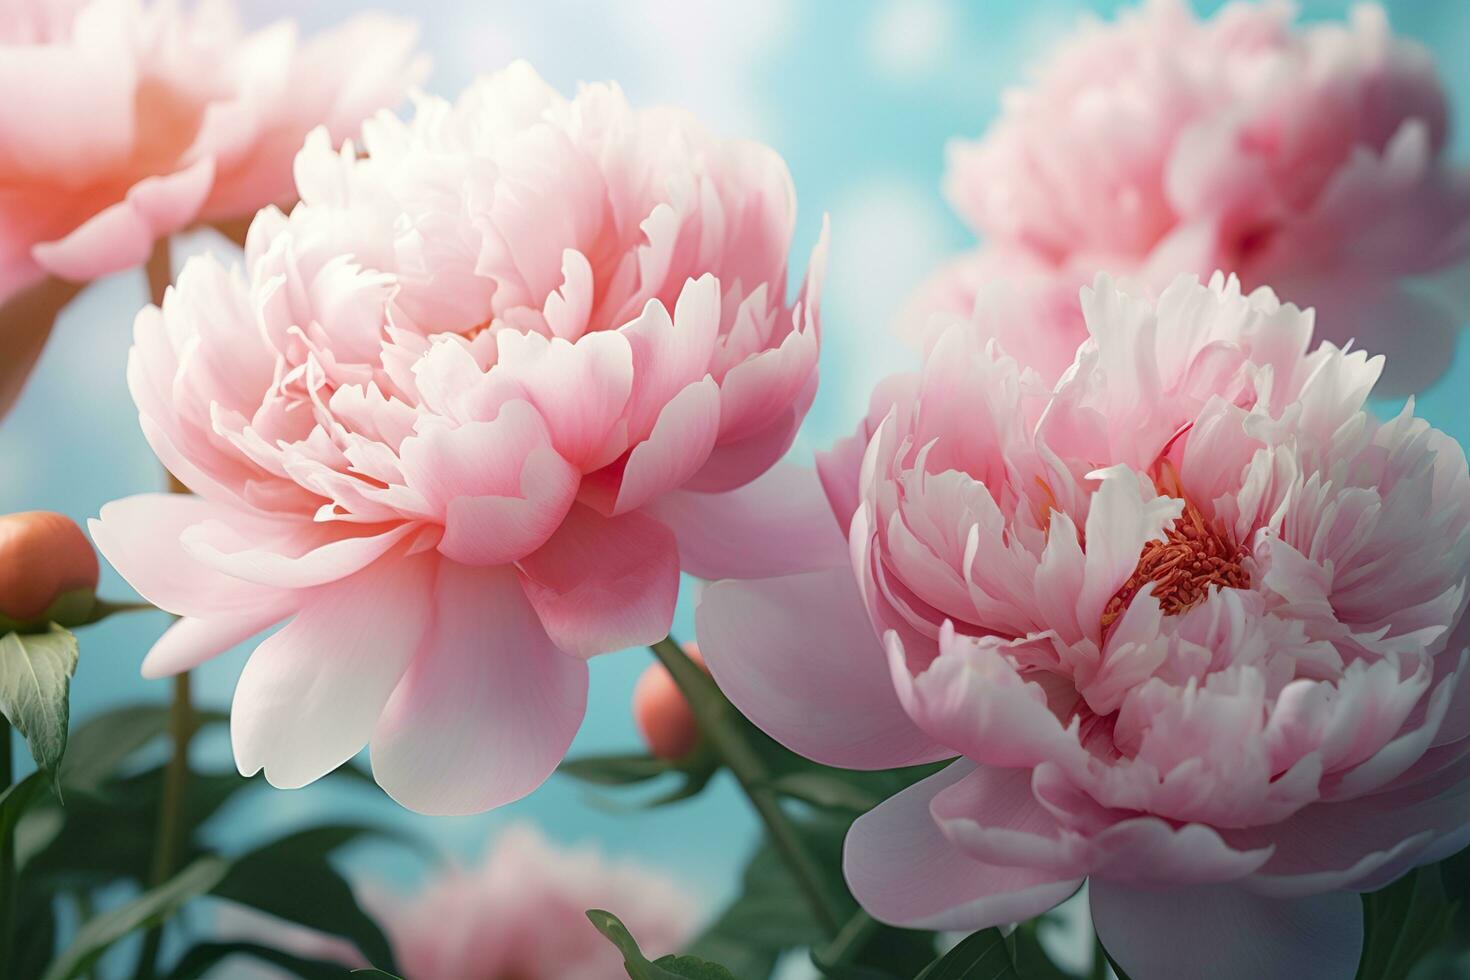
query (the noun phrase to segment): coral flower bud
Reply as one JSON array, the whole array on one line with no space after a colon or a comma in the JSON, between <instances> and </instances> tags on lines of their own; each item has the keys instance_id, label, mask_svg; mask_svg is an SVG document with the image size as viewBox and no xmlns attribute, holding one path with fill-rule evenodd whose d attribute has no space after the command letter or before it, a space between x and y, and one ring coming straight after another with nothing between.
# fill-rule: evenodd
<instances>
[{"instance_id":1,"label":"coral flower bud","mask_svg":"<svg viewBox=\"0 0 1470 980\"><path fill-rule=\"evenodd\" d=\"M98 560L89 541L75 522L63 515L51 512L35 511L0 516L0 629L12 629L50 620L75 623L90 611L99 577Z\"/></svg>"},{"instance_id":2,"label":"coral flower bud","mask_svg":"<svg viewBox=\"0 0 1470 980\"><path fill-rule=\"evenodd\" d=\"M648 668L639 679L633 695L633 710L635 723L653 755L663 759L675 759L688 755L696 746L699 736L698 724L686 698L664 665L657 662ZM685 644L685 651L695 663L704 668L704 663L696 644Z\"/></svg>"}]
</instances>

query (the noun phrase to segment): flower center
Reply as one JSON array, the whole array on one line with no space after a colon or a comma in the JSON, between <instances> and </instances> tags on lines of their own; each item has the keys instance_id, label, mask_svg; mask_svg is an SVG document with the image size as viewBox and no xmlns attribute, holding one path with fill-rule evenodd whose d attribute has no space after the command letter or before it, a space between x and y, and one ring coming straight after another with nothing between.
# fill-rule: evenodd
<instances>
[{"instance_id":1,"label":"flower center","mask_svg":"<svg viewBox=\"0 0 1470 980\"><path fill-rule=\"evenodd\" d=\"M1213 588L1247 588L1251 578L1241 562L1247 553L1234 540L1222 522L1206 520L1201 512L1186 498L1183 513L1165 533L1164 541L1149 541L1142 550L1134 573L1106 605L1101 618L1104 633L1120 618L1136 594L1152 583L1154 595L1166 616L1181 613L1203 601Z\"/></svg>"}]
</instances>

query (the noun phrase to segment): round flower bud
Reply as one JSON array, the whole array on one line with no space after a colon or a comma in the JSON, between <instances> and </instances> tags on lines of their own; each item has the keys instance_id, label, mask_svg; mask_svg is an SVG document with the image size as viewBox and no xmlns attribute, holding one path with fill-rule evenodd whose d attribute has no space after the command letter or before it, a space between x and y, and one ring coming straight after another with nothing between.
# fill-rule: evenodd
<instances>
[{"instance_id":1,"label":"round flower bud","mask_svg":"<svg viewBox=\"0 0 1470 980\"><path fill-rule=\"evenodd\" d=\"M0 516L0 630L9 630L56 621L68 626L78 622L91 612L99 576L99 563L90 543L76 523L59 513L36 511Z\"/></svg>"},{"instance_id":2,"label":"round flower bud","mask_svg":"<svg viewBox=\"0 0 1470 980\"><path fill-rule=\"evenodd\" d=\"M688 755L697 745L699 734L697 721L684 695L665 666L656 662L644 672L636 685L632 700L635 723L653 755L663 759L677 759ZM704 668L704 663L696 644L685 644L686 652L694 662Z\"/></svg>"}]
</instances>

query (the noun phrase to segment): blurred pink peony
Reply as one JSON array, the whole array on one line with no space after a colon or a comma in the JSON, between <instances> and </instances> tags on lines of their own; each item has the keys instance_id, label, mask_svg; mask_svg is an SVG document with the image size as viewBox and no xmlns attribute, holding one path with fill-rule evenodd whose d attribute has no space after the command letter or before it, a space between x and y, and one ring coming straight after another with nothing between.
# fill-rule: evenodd
<instances>
[{"instance_id":1,"label":"blurred pink peony","mask_svg":"<svg viewBox=\"0 0 1470 980\"><path fill-rule=\"evenodd\" d=\"M289 21L246 34L225 0L206 0L189 8L168 0L8 0L0 5L0 89L8 94L0 113L0 351L7 362L0 374L0 396L12 396L35 356L19 357L33 344L6 336L34 327L29 318L9 314L8 301L49 279L82 282L142 264L156 241L197 222L237 220L291 196L291 160L308 130L323 124L337 144L354 133L368 114L399 101L427 67L413 52L417 32L409 22L365 15L303 43Z\"/></svg>"},{"instance_id":2,"label":"blurred pink peony","mask_svg":"<svg viewBox=\"0 0 1470 980\"><path fill-rule=\"evenodd\" d=\"M931 310L969 314L979 284L1029 263L1050 308L1058 295L1075 305L1076 290L1101 270L1132 279L1155 294L1180 273L1236 272L1248 288L1267 283L1289 301L1319 310L1327 339L1387 354L1386 387L1411 391L1432 382L1448 365L1458 329L1470 314L1470 174L1445 162L1446 96L1426 50L1392 34L1380 7L1356 7L1350 22L1293 27L1287 3L1231 4L1206 21L1197 20L1182 0L1155 0L1109 24L1091 23L1053 54L1030 87L1008 93L999 119L981 139L952 144L945 190L955 209L983 238L985 246L942 269L917 293L900 327L923 338ZM1086 334L1076 312L1043 320L1075 346Z\"/></svg>"},{"instance_id":3,"label":"blurred pink peony","mask_svg":"<svg viewBox=\"0 0 1470 980\"><path fill-rule=\"evenodd\" d=\"M93 531L101 550L146 598L183 617L143 663L148 677L185 670L285 618L291 622L257 649L240 677L231 718L238 767L290 788L317 779L371 742L376 779L405 806L440 814L480 811L525 795L561 760L586 707L587 656L660 640L670 627L681 569L701 576L766 575L818 565L843 552L840 534L798 537L825 503L815 479L775 462L788 447L816 389L821 245L794 307L786 305L787 254L796 204L785 164L764 145L716 140L683 112L630 109L618 89L598 84L564 100L523 63L475 83L456 105L426 98L410 124L385 113L365 125L365 159L316 131L295 162L300 203L289 216L268 208L250 227L243 273L202 257L189 262L162 307L141 312L128 374L144 430L159 457L198 497L143 495L107 505Z\"/></svg>"},{"instance_id":4,"label":"blurred pink peony","mask_svg":"<svg viewBox=\"0 0 1470 980\"><path fill-rule=\"evenodd\" d=\"M1056 905L1090 876L1093 916L1104 944L1135 980L1351 977L1363 938L1358 896L1470 843L1470 685L1461 684L1467 643L1461 620L1470 565L1470 478L1460 446L1409 413L1382 423L1362 409L1383 361L1326 344L1309 353L1313 316L1217 276L1208 287L1181 277L1153 303L1102 278L1081 296L1088 337L1054 386L981 337L996 326L956 326L936 341L921 374L893 378L876 392L867 422L820 461L835 513L850 528L851 564L831 571L711 586L697 611L700 646L719 685L757 724L795 750L830 765L877 769L959 756L958 761L860 818L846 841L846 874L856 896L878 919L903 925L965 930L1025 919Z\"/></svg>"},{"instance_id":5,"label":"blurred pink peony","mask_svg":"<svg viewBox=\"0 0 1470 980\"><path fill-rule=\"evenodd\" d=\"M698 904L669 879L630 862L609 862L592 849L554 850L531 827L520 825L504 830L479 869L446 873L414 899L391 897L373 903L380 921L387 922L396 956L407 980L523 978L527 980L615 980L626 977L621 954L586 918L585 911L598 908L613 912L626 924L650 959L680 950L697 924Z\"/></svg>"},{"instance_id":6,"label":"blurred pink peony","mask_svg":"<svg viewBox=\"0 0 1470 980\"><path fill-rule=\"evenodd\" d=\"M404 980L619 980L626 977L621 954L589 922L584 912L598 908L613 912L626 924L650 959L680 950L698 922L698 904L666 876L630 862L606 860L593 848L557 849L529 825L514 825L500 832L493 848L477 869L451 869L434 878L418 896L408 897L377 888L364 890L363 902L386 931ZM357 951L338 939L231 907L222 911L214 931L217 938L263 942L305 957L357 967L368 965ZM230 977L273 978L285 975L266 968L246 970L243 958L232 962Z\"/></svg>"}]
</instances>

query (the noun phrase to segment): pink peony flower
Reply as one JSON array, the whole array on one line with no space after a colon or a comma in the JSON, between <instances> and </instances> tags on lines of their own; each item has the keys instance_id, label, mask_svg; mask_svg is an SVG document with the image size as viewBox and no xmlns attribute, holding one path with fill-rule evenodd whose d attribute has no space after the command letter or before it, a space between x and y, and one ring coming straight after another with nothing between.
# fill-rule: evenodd
<instances>
[{"instance_id":1,"label":"pink peony flower","mask_svg":"<svg viewBox=\"0 0 1470 980\"><path fill-rule=\"evenodd\" d=\"M337 144L353 133L368 114L399 101L428 65L412 54L417 32L406 21L363 15L330 32L301 43L290 21L246 34L226 1L206 0L189 9L169 0L9 0L0 7L0 89L10 94L0 112L0 350L16 354L5 334L27 330L29 317L3 315L6 302L50 277L79 283L142 264L156 241L197 222L236 220L291 195L291 160L308 130L323 124ZM0 377L0 397L17 384L35 358L15 356Z\"/></svg>"},{"instance_id":2,"label":"pink peony flower","mask_svg":"<svg viewBox=\"0 0 1470 980\"><path fill-rule=\"evenodd\" d=\"M841 553L841 536L811 536L807 514L826 506L817 483L776 462L790 444L816 388L821 245L795 306L784 303L795 199L784 163L766 146L714 139L682 112L630 109L617 88L592 85L567 101L522 63L477 83L454 105L426 98L411 124L384 114L365 125L365 159L316 131L295 162L300 203L289 216L267 208L250 227L243 272L192 259L162 306L140 313L128 376L154 451L198 496L145 495L109 504L92 530L102 552L149 601L185 617L149 653L143 672L152 677L187 669L285 618L291 623L257 648L239 680L231 720L238 767L286 788L313 781L371 743L376 779L405 806L441 814L480 811L522 796L541 783L562 757L585 711L587 656L662 639L671 624L680 569L708 577L802 569Z\"/></svg>"},{"instance_id":3,"label":"pink peony flower","mask_svg":"<svg viewBox=\"0 0 1470 980\"><path fill-rule=\"evenodd\" d=\"M529 825L515 825L503 831L479 868L442 871L418 896L399 895L382 888L366 889L362 900L386 932L405 980L501 980L618 980L626 977L621 954L589 922L584 912L596 908L612 911L626 924L650 959L678 951L693 933L699 904L666 876L631 862L610 862L592 848L556 849ZM219 938L258 941L307 957L357 967L368 966L359 953L338 939L255 914L229 909L221 914L214 931ZM248 974L263 980L283 975L263 967Z\"/></svg>"},{"instance_id":4,"label":"pink peony flower","mask_svg":"<svg viewBox=\"0 0 1470 980\"><path fill-rule=\"evenodd\" d=\"M1130 278L1156 294L1179 273L1236 272L1248 288L1267 283L1289 300L1319 310L1328 338L1341 345L1353 340L1389 357L1385 382L1396 391L1416 390L1434 380L1448 365L1458 327L1470 316L1470 174L1445 162L1446 95L1426 50L1391 34L1380 7L1356 7L1350 21L1293 28L1290 5L1233 3L1201 22L1182 0L1155 0L1108 25L1091 23L1053 53L1029 88L1007 94L1000 118L981 139L952 144L945 190L955 209L985 239L984 249L959 258L920 289L900 327L923 337L931 310L969 314L979 284L1029 263L1051 305L1058 296L1073 303L1072 316L1045 319L1074 348L1086 335L1075 306L1076 290L1100 270Z\"/></svg>"},{"instance_id":5,"label":"pink peony flower","mask_svg":"<svg viewBox=\"0 0 1470 980\"><path fill-rule=\"evenodd\" d=\"M621 954L591 924L584 912L595 907L613 912L626 924L650 959L678 951L691 936L698 919L698 904L670 879L630 862L609 862L591 848L562 851L553 849L531 827L520 825L504 830L478 870L448 872L411 900L393 896L374 903L380 921L387 922L395 953L407 980L522 978L529 980L615 980L626 977Z\"/></svg>"},{"instance_id":6,"label":"pink peony flower","mask_svg":"<svg viewBox=\"0 0 1470 980\"><path fill-rule=\"evenodd\" d=\"M1461 621L1470 566L1470 478L1460 446L1406 411L1382 423L1362 409L1383 361L1325 343L1309 353L1313 316L1216 275L1208 288L1181 277L1154 303L1103 278L1081 294L1087 337L1055 385L1018 363L981 329L961 324L938 339L920 375L895 377L877 390L866 422L820 462L835 514L850 527L851 565L828 571L710 587L697 613L700 645L720 687L761 727L796 751L828 764L872 769L958 757L958 761L860 818L846 841L846 875L855 895L876 918L901 925L971 930L1042 913L1090 879L1093 917L1105 946L1134 979L1351 977L1362 943L1358 896L1470 843L1470 685L1462 684L1467 644Z\"/></svg>"}]
</instances>

